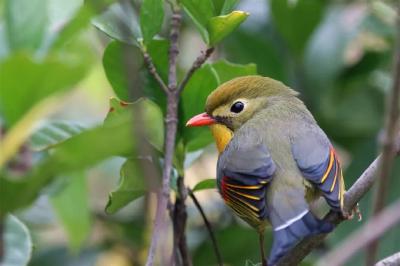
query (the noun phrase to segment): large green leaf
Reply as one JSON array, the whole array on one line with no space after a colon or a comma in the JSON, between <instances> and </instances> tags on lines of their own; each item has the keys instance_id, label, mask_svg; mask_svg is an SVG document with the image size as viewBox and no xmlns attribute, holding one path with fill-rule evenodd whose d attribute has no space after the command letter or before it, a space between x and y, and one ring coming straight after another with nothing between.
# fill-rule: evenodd
<instances>
[{"instance_id":1,"label":"large green leaf","mask_svg":"<svg viewBox=\"0 0 400 266\"><path fill-rule=\"evenodd\" d=\"M63 142L55 148L49 156L41 161L42 162L24 176L17 180L12 180L4 176L0 176L0 200L1 204L0 215L28 205L36 198L43 187L53 180L57 175L64 174L83 169L91 166L112 156L133 155L134 147L134 142L132 128L134 122L131 111L115 118L101 126L85 131Z\"/></svg>"},{"instance_id":2,"label":"large green leaf","mask_svg":"<svg viewBox=\"0 0 400 266\"><path fill-rule=\"evenodd\" d=\"M247 18L249 14L245 12L241 11L234 11L229 14L213 17L209 19L207 26L207 30L209 34L209 43L211 47L219 42L233 31Z\"/></svg>"},{"instance_id":3,"label":"large green leaf","mask_svg":"<svg viewBox=\"0 0 400 266\"><path fill-rule=\"evenodd\" d=\"M52 196L50 199L56 214L68 236L71 249L77 251L82 245L90 233L91 227L91 217L88 199L87 183L85 174L82 172L78 172L72 173L67 177L69 182L65 188L57 194Z\"/></svg>"},{"instance_id":4,"label":"large green leaf","mask_svg":"<svg viewBox=\"0 0 400 266\"><path fill-rule=\"evenodd\" d=\"M120 179L119 183L118 188L109 194L108 202L106 206L106 212L111 214L116 212L131 202L144 195L147 191L147 187L145 182L145 178L148 178L143 175L142 166L144 164L151 164L151 163L146 160L133 159L129 159L124 162L121 168L120 175ZM155 167L152 165L150 165L150 167Z\"/></svg>"},{"instance_id":5,"label":"large green leaf","mask_svg":"<svg viewBox=\"0 0 400 266\"><path fill-rule=\"evenodd\" d=\"M163 115L159 107L155 103L150 100L146 99L141 99L132 104L121 101L115 98L110 98L110 110L106 118L105 122L107 122L114 119L118 119L118 117L126 115L127 112L131 112L136 117L140 116L139 121L143 124L142 128L146 137L146 140L155 148L161 153L163 149L164 137L164 130Z\"/></svg>"},{"instance_id":6,"label":"large green leaf","mask_svg":"<svg viewBox=\"0 0 400 266\"><path fill-rule=\"evenodd\" d=\"M126 66L125 66L127 58L124 56L127 51L123 49L131 49L130 54L137 54L138 56L129 60L143 60L138 48L132 45L127 45L118 41L112 41L107 47L103 56L103 66L107 77L115 93L119 99L126 101L131 101L128 89L128 83L129 73L126 73ZM152 40L146 47L148 52L151 56L156 67L162 78L166 81L168 65L168 53L169 43L165 40ZM141 93L149 98L165 109L165 95L159 86L148 72L147 68L143 66L141 75L144 79L143 90Z\"/></svg>"},{"instance_id":7,"label":"large green leaf","mask_svg":"<svg viewBox=\"0 0 400 266\"><path fill-rule=\"evenodd\" d=\"M138 60L142 61L142 59L139 48L133 45L129 45L118 41L112 41L106 48L103 55L103 66L107 77L116 95L122 100L128 101L132 99L130 99L130 94L128 90L129 78L129 74L127 71L128 60ZM127 53L129 55L133 54L138 56L134 58L126 58Z\"/></svg>"},{"instance_id":8,"label":"large green leaf","mask_svg":"<svg viewBox=\"0 0 400 266\"><path fill-rule=\"evenodd\" d=\"M286 59L284 54L280 53L279 45L275 39L266 34L261 31L252 32L247 30L239 29L235 33L228 37L227 41L224 44L224 50L226 53L226 59L243 64L247 64L248 62L252 62L256 64L258 73L284 82L287 81Z\"/></svg>"},{"instance_id":9,"label":"large green leaf","mask_svg":"<svg viewBox=\"0 0 400 266\"><path fill-rule=\"evenodd\" d=\"M79 33L85 29L89 23L93 12L90 6L86 5L79 8L68 21L68 22L64 24L62 28L52 34L48 43L46 43L48 49L53 48L51 49L56 49L64 47L66 43Z\"/></svg>"},{"instance_id":10,"label":"large green leaf","mask_svg":"<svg viewBox=\"0 0 400 266\"><path fill-rule=\"evenodd\" d=\"M101 31L110 37L117 40L131 44L137 44L137 38L141 37L139 26L135 12L130 1L125 1L112 4L109 8L100 15L96 17L92 20L93 25Z\"/></svg>"},{"instance_id":11,"label":"large green leaf","mask_svg":"<svg viewBox=\"0 0 400 266\"><path fill-rule=\"evenodd\" d=\"M2 266L23 266L27 265L31 257L32 249L32 240L28 229L19 219L12 215L5 216L5 226L4 231L2 236L4 243L4 255L3 259L0 264Z\"/></svg>"},{"instance_id":12,"label":"large green leaf","mask_svg":"<svg viewBox=\"0 0 400 266\"><path fill-rule=\"evenodd\" d=\"M203 39L207 43L209 43L209 36L207 30L207 26L209 19L215 15L214 6L212 0L181 0L180 2L183 6L185 11L193 21L200 33Z\"/></svg>"},{"instance_id":13,"label":"large green leaf","mask_svg":"<svg viewBox=\"0 0 400 266\"><path fill-rule=\"evenodd\" d=\"M207 64L198 70L197 70L188 83L182 94L182 101L181 103L183 108L181 120L182 123L186 123L190 118L204 111L205 103L208 95L219 85L218 81L218 77L216 72L211 65ZM208 129L204 127L186 128L186 126L183 130L184 141L189 151L192 151L203 147L212 141L211 135Z\"/></svg>"},{"instance_id":14,"label":"large green leaf","mask_svg":"<svg viewBox=\"0 0 400 266\"><path fill-rule=\"evenodd\" d=\"M43 0L6 0L4 9L5 13L6 30L10 49L15 50L36 50L41 44L45 34L47 18L47 1Z\"/></svg>"},{"instance_id":15,"label":"large green leaf","mask_svg":"<svg viewBox=\"0 0 400 266\"><path fill-rule=\"evenodd\" d=\"M69 60L67 56L63 58L46 58L43 62L38 62L31 57L24 54L16 54L0 63L0 82L1 86L0 95L0 112L3 116L7 125L10 126L16 122L20 118L36 103L50 95L56 92L64 91L75 84L84 77L87 67L85 62L80 62L73 60Z\"/></svg>"},{"instance_id":16,"label":"large green leaf","mask_svg":"<svg viewBox=\"0 0 400 266\"><path fill-rule=\"evenodd\" d=\"M218 75L220 84L221 83L223 83L237 77L249 75L257 75L257 66L254 64L235 64L223 59L218 61L217 61L212 64L213 68L215 69Z\"/></svg>"},{"instance_id":17,"label":"large green leaf","mask_svg":"<svg viewBox=\"0 0 400 266\"><path fill-rule=\"evenodd\" d=\"M326 0L299 0L295 1L287 0L271 0L270 3L272 17L277 28L287 42L291 50L298 55L302 54L308 40L321 19L324 11L325 4Z\"/></svg>"},{"instance_id":18,"label":"large green leaf","mask_svg":"<svg viewBox=\"0 0 400 266\"><path fill-rule=\"evenodd\" d=\"M34 150L39 151L44 150L56 145L69 138L81 132L85 129L83 126L78 123L73 122L69 121L58 121L48 121L35 132L31 137L29 142L29 146Z\"/></svg>"},{"instance_id":19,"label":"large green leaf","mask_svg":"<svg viewBox=\"0 0 400 266\"><path fill-rule=\"evenodd\" d=\"M141 7L140 12L140 25L143 37L143 40L145 44L149 43L152 39L161 29L163 23L164 13L164 0L144 0Z\"/></svg>"}]
</instances>

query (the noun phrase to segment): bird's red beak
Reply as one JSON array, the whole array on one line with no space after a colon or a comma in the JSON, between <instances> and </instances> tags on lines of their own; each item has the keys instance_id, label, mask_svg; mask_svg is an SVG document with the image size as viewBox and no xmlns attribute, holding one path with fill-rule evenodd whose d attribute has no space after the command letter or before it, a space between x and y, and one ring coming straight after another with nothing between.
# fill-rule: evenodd
<instances>
[{"instance_id":1,"label":"bird's red beak","mask_svg":"<svg viewBox=\"0 0 400 266\"><path fill-rule=\"evenodd\" d=\"M190 127L205 126L210 125L216 123L216 120L210 116L206 113L201 113L191 118L186 124L186 126Z\"/></svg>"}]
</instances>

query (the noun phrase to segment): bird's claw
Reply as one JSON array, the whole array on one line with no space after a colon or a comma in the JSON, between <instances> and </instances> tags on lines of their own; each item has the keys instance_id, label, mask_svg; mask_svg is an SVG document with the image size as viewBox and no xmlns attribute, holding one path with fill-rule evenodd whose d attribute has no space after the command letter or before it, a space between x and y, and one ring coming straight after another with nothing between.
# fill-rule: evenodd
<instances>
[{"instance_id":1,"label":"bird's claw","mask_svg":"<svg viewBox=\"0 0 400 266\"><path fill-rule=\"evenodd\" d=\"M362 221L362 214L359 208L359 204L357 203L355 207L352 209L350 213L344 212L342 212L342 215L345 220L352 220L354 218L354 214L357 214L358 218L358 222Z\"/></svg>"}]
</instances>

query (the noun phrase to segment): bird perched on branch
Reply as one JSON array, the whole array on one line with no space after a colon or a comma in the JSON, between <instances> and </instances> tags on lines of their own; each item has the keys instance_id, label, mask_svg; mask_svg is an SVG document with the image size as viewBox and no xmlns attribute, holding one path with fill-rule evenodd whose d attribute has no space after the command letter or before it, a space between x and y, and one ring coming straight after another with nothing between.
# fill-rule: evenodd
<instances>
[{"instance_id":1,"label":"bird perched on branch","mask_svg":"<svg viewBox=\"0 0 400 266\"><path fill-rule=\"evenodd\" d=\"M263 265L267 264L264 253L263 236L266 226L271 223L273 230L273 242L268 261L268 265L273 265L305 237L315 234L330 232L335 226L315 216L311 203L322 196L333 211L342 212L344 191L345 190L341 167L336 153L330 142L302 101L297 97L298 93L278 81L266 77L256 76L247 76L234 79L223 84L208 96L205 108L206 112L193 117L187 122L187 126L209 126L214 137L220 154L217 165L217 183L220 194L227 205L242 219L257 230L260 236L260 243Z\"/></svg>"}]
</instances>

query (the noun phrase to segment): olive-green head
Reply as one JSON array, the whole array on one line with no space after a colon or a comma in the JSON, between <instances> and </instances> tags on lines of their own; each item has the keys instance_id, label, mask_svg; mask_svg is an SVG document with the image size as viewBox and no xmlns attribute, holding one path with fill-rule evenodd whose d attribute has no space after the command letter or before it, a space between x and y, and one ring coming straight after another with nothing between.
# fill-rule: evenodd
<instances>
[{"instance_id":1,"label":"olive-green head","mask_svg":"<svg viewBox=\"0 0 400 266\"><path fill-rule=\"evenodd\" d=\"M296 98L297 92L294 91L280 82L269 78L255 75L253 76L246 76L233 79L221 85L208 96L206 103L206 113L219 123L225 125L233 131L239 128L255 114L261 110L267 108L272 103L283 100L284 101Z\"/></svg>"}]
</instances>

